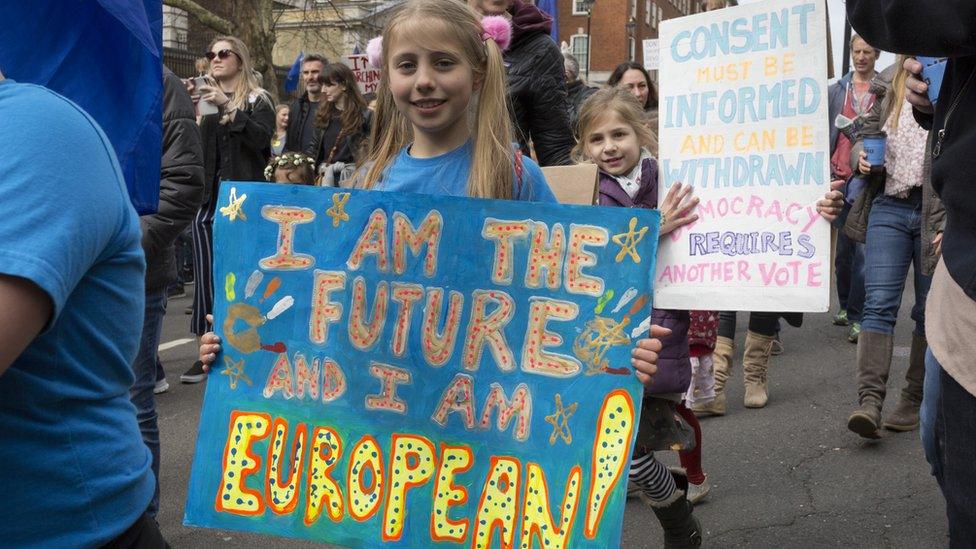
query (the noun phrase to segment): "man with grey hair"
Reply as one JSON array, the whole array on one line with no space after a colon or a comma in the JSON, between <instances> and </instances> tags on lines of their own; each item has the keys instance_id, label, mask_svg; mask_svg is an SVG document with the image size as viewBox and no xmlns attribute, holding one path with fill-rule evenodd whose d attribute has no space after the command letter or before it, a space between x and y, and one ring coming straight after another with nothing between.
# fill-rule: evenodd
<instances>
[{"instance_id":1,"label":"man with grey hair","mask_svg":"<svg viewBox=\"0 0 976 549\"><path fill-rule=\"evenodd\" d=\"M312 140L315 133L314 125L316 112L323 94L322 85L318 80L318 76L324 69L328 62L325 56L311 52L303 58L301 66L301 75L305 90L302 96L294 101L290 107L290 114L286 134L285 151L301 152L306 153L310 152Z\"/></svg>"},{"instance_id":2,"label":"man with grey hair","mask_svg":"<svg viewBox=\"0 0 976 549\"><path fill-rule=\"evenodd\" d=\"M586 85L579 77L579 62L571 53L563 53L564 61L564 72L566 81L568 96L570 125L571 124L574 134L578 132L578 123L580 108L584 101L599 89Z\"/></svg>"}]
</instances>

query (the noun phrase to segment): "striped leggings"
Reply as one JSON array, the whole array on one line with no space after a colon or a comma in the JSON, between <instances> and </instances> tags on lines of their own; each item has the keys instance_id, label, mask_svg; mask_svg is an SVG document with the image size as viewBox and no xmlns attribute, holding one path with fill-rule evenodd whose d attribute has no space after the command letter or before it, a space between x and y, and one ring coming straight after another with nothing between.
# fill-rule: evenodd
<instances>
[{"instance_id":1,"label":"striped leggings","mask_svg":"<svg viewBox=\"0 0 976 549\"><path fill-rule=\"evenodd\" d=\"M675 481L666 466L656 459L652 452L639 456L633 456L629 472L629 479L640 487L646 497L655 502L664 502L672 498L677 490Z\"/></svg>"}]
</instances>

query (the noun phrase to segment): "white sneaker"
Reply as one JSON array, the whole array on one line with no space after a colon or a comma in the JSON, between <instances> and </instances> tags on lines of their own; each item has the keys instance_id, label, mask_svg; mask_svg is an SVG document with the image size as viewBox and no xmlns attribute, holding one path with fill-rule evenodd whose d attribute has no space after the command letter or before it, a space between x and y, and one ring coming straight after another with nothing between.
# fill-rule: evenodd
<instances>
[{"instance_id":1,"label":"white sneaker","mask_svg":"<svg viewBox=\"0 0 976 549\"><path fill-rule=\"evenodd\" d=\"M688 480L688 486L686 495L686 499L694 505L705 498L709 492L711 487L708 481L708 475L704 474L705 478L701 484L695 484ZM687 475L686 470L682 467L672 466L668 468L671 472L687 479Z\"/></svg>"},{"instance_id":2,"label":"white sneaker","mask_svg":"<svg viewBox=\"0 0 976 549\"><path fill-rule=\"evenodd\" d=\"M695 484L689 481L687 493L686 497L692 504L696 504L707 496L710 490L710 485L706 474L702 484Z\"/></svg>"},{"instance_id":3,"label":"white sneaker","mask_svg":"<svg viewBox=\"0 0 976 549\"><path fill-rule=\"evenodd\" d=\"M155 384L153 391L154 394L160 394L164 393L168 391L170 387L165 377L158 380Z\"/></svg>"}]
</instances>

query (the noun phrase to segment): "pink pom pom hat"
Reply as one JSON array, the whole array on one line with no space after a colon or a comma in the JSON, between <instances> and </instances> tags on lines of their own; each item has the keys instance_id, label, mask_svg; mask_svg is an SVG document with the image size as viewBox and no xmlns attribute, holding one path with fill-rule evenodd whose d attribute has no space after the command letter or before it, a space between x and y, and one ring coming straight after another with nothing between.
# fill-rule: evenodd
<instances>
[{"instance_id":1,"label":"pink pom pom hat","mask_svg":"<svg viewBox=\"0 0 976 549\"><path fill-rule=\"evenodd\" d=\"M505 16L486 16L481 20L483 31L482 38L485 40L492 39L499 47L503 51L507 50L511 42L512 34L512 29L510 21Z\"/></svg>"},{"instance_id":2,"label":"pink pom pom hat","mask_svg":"<svg viewBox=\"0 0 976 549\"><path fill-rule=\"evenodd\" d=\"M486 16L480 21L483 29L482 39L486 41L490 39L494 41L502 51L506 51L511 44L512 34L512 27L510 22L505 16ZM367 45L366 50L366 55L371 66L376 69L383 70L382 48L382 35L370 40Z\"/></svg>"},{"instance_id":3,"label":"pink pom pom hat","mask_svg":"<svg viewBox=\"0 0 976 549\"><path fill-rule=\"evenodd\" d=\"M368 43L366 49L367 58L372 67L379 70L383 70L382 49L382 36L371 39Z\"/></svg>"}]
</instances>

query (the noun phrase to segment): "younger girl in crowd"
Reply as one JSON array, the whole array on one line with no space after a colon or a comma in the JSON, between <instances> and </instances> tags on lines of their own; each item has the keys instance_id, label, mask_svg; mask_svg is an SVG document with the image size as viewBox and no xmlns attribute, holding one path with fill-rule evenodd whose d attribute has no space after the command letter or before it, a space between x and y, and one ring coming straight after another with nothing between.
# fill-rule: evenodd
<instances>
[{"instance_id":1,"label":"younger girl in crowd","mask_svg":"<svg viewBox=\"0 0 976 549\"><path fill-rule=\"evenodd\" d=\"M503 17L478 18L465 4L452 0L410 0L398 6L384 29L382 41L372 41L368 49L372 65L382 69L368 167L358 183L360 188L441 195L556 202L538 166L530 159L516 154L506 101L505 74L502 51L511 38L510 23ZM655 339L641 339L632 353L631 363L639 380L648 385L656 369L655 362L661 342ZM212 365L220 349L219 338L208 332L199 349L201 362ZM669 332L652 325L651 337L659 337Z\"/></svg>"},{"instance_id":2,"label":"younger girl in crowd","mask_svg":"<svg viewBox=\"0 0 976 549\"><path fill-rule=\"evenodd\" d=\"M689 433L686 424L676 422L677 407L690 378L688 331L690 321L688 312L653 309L652 323L671 329L671 334L662 340L663 346L658 358L658 369L676 372L677 378L687 381L677 394L645 394L630 472L630 479L642 488L641 495L651 505L665 532L665 547L697 547L701 541L701 526L692 513L693 506L687 497L687 479L676 477L654 456L654 451L678 448L692 449L692 436L700 443L700 428L693 414L689 414L695 434ZM580 140L574 152L577 160L594 162L600 170L600 205L656 209L658 205L657 162L646 149L654 140L644 121L641 106L627 89L608 88L596 92L581 107L579 122ZM687 188L676 182L661 205L660 237L697 219L692 211L698 203Z\"/></svg>"},{"instance_id":3,"label":"younger girl in crowd","mask_svg":"<svg viewBox=\"0 0 976 549\"><path fill-rule=\"evenodd\" d=\"M701 527L693 515L689 497L702 498L708 491L705 474L701 471L700 454L701 433L697 418L681 403L687 382L673 394L656 394L645 397L630 474L631 479L641 485L643 495L650 503L665 530L665 547L695 547L701 541ZM641 106L627 89L617 87L598 91L583 104L579 118L580 140L575 151L576 159L593 161L600 169L600 205L622 207L657 208L658 181L656 161L645 148L653 139L645 123ZM663 347L658 356L659 378L674 374L690 381L689 313L685 311L668 311L653 309L652 323L672 330L669 336L662 338ZM691 195L691 189L676 182L661 203L661 236L696 220L698 216L691 212L698 202ZM680 456L689 478L674 476L654 457L654 450L683 449ZM832 190L817 205L817 210L829 221L839 213L843 200L841 193ZM707 319L707 326L714 330L717 320L712 316ZM694 432L694 443L687 428L683 423L688 423ZM676 424L675 414L685 420ZM706 339L714 345L714 335Z\"/></svg>"},{"instance_id":4,"label":"younger girl in crowd","mask_svg":"<svg viewBox=\"0 0 976 549\"><path fill-rule=\"evenodd\" d=\"M715 384L712 355L716 344L719 316L717 311L690 311L689 342L689 350L691 369L691 383L684 397L684 402L677 404L677 412L695 429L695 448L678 452L680 461L688 478L688 498L692 503L696 503L705 497L711 489L701 465L701 429L696 414L688 407L701 403L707 403L715 398Z\"/></svg>"},{"instance_id":5,"label":"younger girl in crowd","mask_svg":"<svg viewBox=\"0 0 976 549\"><path fill-rule=\"evenodd\" d=\"M271 153L274 155L280 155L286 146L286 141L287 129L290 111L289 105L284 103L278 105L275 109L275 118L276 126L275 133L271 142Z\"/></svg>"},{"instance_id":6,"label":"younger girl in crowd","mask_svg":"<svg viewBox=\"0 0 976 549\"><path fill-rule=\"evenodd\" d=\"M325 100L317 110L315 123L316 129L310 149L321 174L330 169L341 172L344 167L352 167L361 158L366 139L369 134L371 114L355 80L355 75L349 67L340 63L333 63L326 66L319 75L318 80L322 84Z\"/></svg>"},{"instance_id":7,"label":"younger girl in crowd","mask_svg":"<svg viewBox=\"0 0 976 549\"><path fill-rule=\"evenodd\" d=\"M288 152L283 154L273 157L264 170L265 179L276 183L306 185L315 185L315 163L314 159L302 153Z\"/></svg>"}]
</instances>

